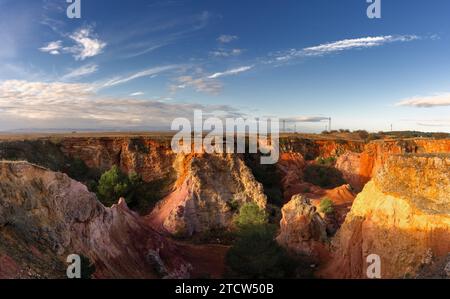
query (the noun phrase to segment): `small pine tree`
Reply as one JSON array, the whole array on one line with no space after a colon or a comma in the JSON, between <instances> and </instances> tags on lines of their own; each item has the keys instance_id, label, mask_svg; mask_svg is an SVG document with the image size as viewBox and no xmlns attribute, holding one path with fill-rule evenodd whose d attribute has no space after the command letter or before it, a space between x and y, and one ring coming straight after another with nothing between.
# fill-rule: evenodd
<instances>
[{"instance_id":1,"label":"small pine tree","mask_svg":"<svg viewBox=\"0 0 450 299\"><path fill-rule=\"evenodd\" d=\"M110 206L117 202L120 197L127 197L130 190L130 184L129 180L127 176L123 174L117 166L113 166L110 170L104 173L101 177L99 181L98 189L97 194L100 201L106 206Z\"/></svg>"}]
</instances>

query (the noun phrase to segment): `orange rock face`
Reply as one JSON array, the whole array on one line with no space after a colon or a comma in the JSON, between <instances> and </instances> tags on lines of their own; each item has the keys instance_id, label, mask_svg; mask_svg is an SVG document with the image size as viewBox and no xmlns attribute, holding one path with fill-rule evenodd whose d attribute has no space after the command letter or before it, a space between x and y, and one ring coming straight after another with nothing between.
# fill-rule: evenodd
<instances>
[{"instance_id":1,"label":"orange rock face","mask_svg":"<svg viewBox=\"0 0 450 299\"><path fill-rule=\"evenodd\" d=\"M142 176L143 180L148 182L166 177L173 171L172 166L176 155L172 152L169 141L159 141L146 137L129 138L121 137L99 137L97 138L63 138L60 142L62 152L72 158L81 159L90 168L96 169L103 171L110 169L113 165L117 165L126 173L134 172Z\"/></svg>"},{"instance_id":2,"label":"orange rock face","mask_svg":"<svg viewBox=\"0 0 450 299\"><path fill-rule=\"evenodd\" d=\"M411 154L393 156L389 157L379 169L375 177L365 186L363 191L357 197L345 221L333 243L334 251L333 257L330 261L319 273L320 277L345 278L367 278L366 273L368 265L366 258L373 253L381 257L381 272L382 278L392 278L417 277L421 269L425 267L432 267L434 262L446 257L450 251L450 156L446 154L431 154L417 155Z\"/></svg>"},{"instance_id":3,"label":"orange rock face","mask_svg":"<svg viewBox=\"0 0 450 299\"><path fill-rule=\"evenodd\" d=\"M437 140L429 139L410 139L406 140L387 140L375 141L368 143L362 153L352 152L348 152L338 158L336 166L343 174L345 179L358 191L361 191L364 186L377 172L385 163L390 156L394 155L412 153L420 154L427 153L446 153L450 152L450 139Z\"/></svg>"},{"instance_id":4,"label":"orange rock face","mask_svg":"<svg viewBox=\"0 0 450 299\"><path fill-rule=\"evenodd\" d=\"M325 258L324 256L328 251L326 243L327 239L326 224L309 200L305 197L296 194L291 201L282 208L282 219L280 223L280 233L276 239L278 243L292 253L310 258L312 262L316 262Z\"/></svg>"},{"instance_id":5,"label":"orange rock face","mask_svg":"<svg viewBox=\"0 0 450 299\"><path fill-rule=\"evenodd\" d=\"M174 166L178 174L178 178L175 191L161 201L147 218L149 223L158 231L175 235L191 236L196 233L201 233L216 229L225 229L229 227L233 216L237 211L239 207L246 203L253 202L262 208L266 208L267 199L261 184L256 181L251 171L245 164L240 156L227 154L201 154L197 155L179 155L176 160Z\"/></svg>"},{"instance_id":6,"label":"orange rock face","mask_svg":"<svg viewBox=\"0 0 450 299\"><path fill-rule=\"evenodd\" d=\"M332 157L336 157L341 155L348 151L357 152L363 152L365 143L358 141L332 140L317 140L297 138L291 138L287 137L280 139L280 148L282 153L298 153L302 155L306 160L313 160L319 157L327 158Z\"/></svg>"}]
</instances>

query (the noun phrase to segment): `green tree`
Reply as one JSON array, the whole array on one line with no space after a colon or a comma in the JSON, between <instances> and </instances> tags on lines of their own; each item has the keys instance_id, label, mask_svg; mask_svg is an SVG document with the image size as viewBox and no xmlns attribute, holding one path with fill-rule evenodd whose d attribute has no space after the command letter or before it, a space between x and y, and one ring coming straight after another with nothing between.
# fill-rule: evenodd
<instances>
[{"instance_id":1,"label":"green tree","mask_svg":"<svg viewBox=\"0 0 450 299\"><path fill-rule=\"evenodd\" d=\"M97 193L99 199L105 206L110 206L117 202L120 197L127 198L131 189L130 182L129 178L121 172L117 166L113 166L110 170L104 173L101 177L98 184Z\"/></svg>"},{"instance_id":2,"label":"green tree","mask_svg":"<svg viewBox=\"0 0 450 299\"><path fill-rule=\"evenodd\" d=\"M130 209L131 209L143 215L147 214L154 204L166 195L171 190L172 180L170 177L160 179L149 182L145 182L139 174L130 171L129 175L124 174L117 166L113 166L110 170L106 171L101 177L96 188L99 200L106 206L110 206L117 202L120 197L124 197Z\"/></svg>"}]
</instances>

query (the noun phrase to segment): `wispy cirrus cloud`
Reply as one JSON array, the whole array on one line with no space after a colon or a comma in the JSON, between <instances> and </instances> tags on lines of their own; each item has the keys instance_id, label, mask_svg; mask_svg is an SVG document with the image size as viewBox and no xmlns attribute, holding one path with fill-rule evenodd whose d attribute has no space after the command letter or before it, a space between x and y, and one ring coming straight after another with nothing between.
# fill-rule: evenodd
<instances>
[{"instance_id":1,"label":"wispy cirrus cloud","mask_svg":"<svg viewBox=\"0 0 450 299\"><path fill-rule=\"evenodd\" d=\"M450 106L450 93L439 93L429 96L419 96L406 99L402 100L399 102L394 105L398 107L404 106L411 107L426 108L439 107Z\"/></svg>"},{"instance_id":2,"label":"wispy cirrus cloud","mask_svg":"<svg viewBox=\"0 0 450 299\"><path fill-rule=\"evenodd\" d=\"M381 46L388 43L399 42L407 42L417 40L419 36L412 35L396 36L388 35L386 36L367 37L361 38L351 39L347 39L335 42L320 45L303 49L304 54L312 56L329 54L329 53L345 51L346 50L366 48Z\"/></svg>"},{"instance_id":3,"label":"wispy cirrus cloud","mask_svg":"<svg viewBox=\"0 0 450 299\"><path fill-rule=\"evenodd\" d=\"M317 56L321 56L350 50L377 47L390 43L401 42L409 42L421 38L415 35L400 35L396 36L392 35L387 35L385 36L370 36L366 37L342 40L318 45L301 49L291 49L287 51L279 52L274 55L275 61L280 62L288 61L296 58Z\"/></svg>"},{"instance_id":4,"label":"wispy cirrus cloud","mask_svg":"<svg viewBox=\"0 0 450 299\"><path fill-rule=\"evenodd\" d=\"M210 79L216 79L221 77L235 75L251 70L254 67L252 66L244 66L240 67L232 69L222 72L218 72L213 74L208 77Z\"/></svg>"},{"instance_id":5,"label":"wispy cirrus cloud","mask_svg":"<svg viewBox=\"0 0 450 299\"><path fill-rule=\"evenodd\" d=\"M87 76L94 73L98 71L98 67L99 68L97 64L88 64L72 70L69 73L65 74L62 78L63 81L68 80L76 79Z\"/></svg>"},{"instance_id":6,"label":"wispy cirrus cloud","mask_svg":"<svg viewBox=\"0 0 450 299\"><path fill-rule=\"evenodd\" d=\"M110 37L109 43L114 50L119 52L118 57L126 59L139 57L178 42L178 41L189 37L196 32L200 31L206 27L214 15L207 11L191 15L164 20L156 22L151 18L137 21L125 27L117 28L114 36ZM120 50L114 49L120 46Z\"/></svg>"},{"instance_id":7,"label":"wispy cirrus cloud","mask_svg":"<svg viewBox=\"0 0 450 299\"><path fill-rule=\"evenodd\" d=\"M215 95L219 94L223 89L223 85L218 79L222 77L230 76L245 72L251 70L254 66L243 66L236 68L230 69L222 72L218 72L208 75L206 75L203 69L199 68L195 69L195 74L191 75L187 75L176 78L177 84L172 84L170 88L172 93L174 93L178 90L183 89L190 87L199 92L203 92Z\"/></svg>"},{"instance_id":8,"label":"wispy cirrus cloud","mask_svg":"<svg viewBox=\"0 0 450 299\"><path fill-rule=\"evenodd\" d=\"M102 83L99 83L101 88L111 87L117 85L126 83L130 81L145 77L151 77L159 74L165 72L181 68L183 66L179 65L169 65L165 66L160 66L151 68L131 74L130 74L126 76L119 76L108 80Z\"/></svg>"}]
</instances>

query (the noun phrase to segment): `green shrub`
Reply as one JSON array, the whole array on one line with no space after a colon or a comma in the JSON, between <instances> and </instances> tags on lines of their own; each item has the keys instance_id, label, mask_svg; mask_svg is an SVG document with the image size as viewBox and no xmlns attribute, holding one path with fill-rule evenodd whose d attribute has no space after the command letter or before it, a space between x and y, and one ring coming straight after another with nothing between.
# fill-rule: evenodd
<instances>
[{"instance_id":1,"label":"green shrub","mask_svg":"<svg viewBox=\"0 0 450 299\"><path fill-rule=\"evenodd\" d=\"M365 140L369 137L369 133L367 131L363 130L358 130L353 132L356 133L358 135L360 139Z\"/></svg>"},{"instance_id":2,"label":"green shrub","mask_svg":"<svg viewBox=\"0 0 450 299\"><path fill-rule=\"evenodd\" d=\"M334 205L332 200L328 198L324 198L320 203L319 209L320 211L321 212L325 214L330 214L334 212L334 208L333 205Z\"/></svg>"},{"instance_id":3,"label":"green shrub","mask_svg":"<svg viewBox=\"0 0 450 299\"><path fill-rule=\"evenodd\" d=\"M345 179L343 177L342 173L337 169L333 167L321 165L309 165L305 168L304 175L304 179L305 181L314 185L319 186L323 188L334 188L342 185L346 183Z\"/></svg>"},{"instance_id":4,"label":"green shrub","mask_svg":"<svg viewBox=\"0 0 450 299\"><path fill-rule=\"evenodd\" d=\"M335 165L336 161L337 161L336 157L330 157L326 158L320 157L316 159L316 161L319 165L328 166L330 167Z\"/></svg>"},{"instance_id":5,"label":"green shrub","mask_svg":"<svg viewBox=\"0 0 450 299\"><path fill-rule=\"evenodd\" d=\"M104 173L99 180L96 193L100 201L106 206L110 206L117 202L119 198L124 197L130 209L131 209L143 215L149 212L156 202L163 198L169 191L172 185L172 178L168 177L148 182L143 181L141 177L137 174L132 172L128 176L121 171L117 166L113 166L110 170Z\"/></svg>"},{"instance_id":6,"label":"green shrub","mask_svg":"<svg viewBox=\"0 0 450 299\"><path fill-rule=\"evenodd\" d=\"M283 248L274 240L276 229L274 225L267 224L252 225L240 230L237 239L235 243L228 253L226 259L229 270L229 276L236 278L261 279L268 278L284 278L289 276L293 271L293 263Z\"/></svg>"},{"instance_id":7,"label":"green shrub","mask_svg":"<svg viewBox=\"0 0 450 299\"><path fill-rule=\"evenodd\" d=\"M285 251L275 240L276 226L272 225L268 223L268 217L266 212L253 203L243 205L240 209L239 214L235 217L234 222L237 229L236 234L236 240L232 247L229 251L226 258L227 265L229 269L229 276L236 278L284 278L291 274L294 264Z\"/></svg>"},{"instance_id":8,"label":"green shrub","mask_svg":"<svg viewBox=\"0 0 450 299\"><path fill-rule=\"evenodd\" d=\"M246 229L247 227L261 225L268 223L268 217L266 212L260 208L257 204L253 203L246 203L240 208L238 213L233 220L235 227L239 230Z\"/></svg>"}]
</instances>

